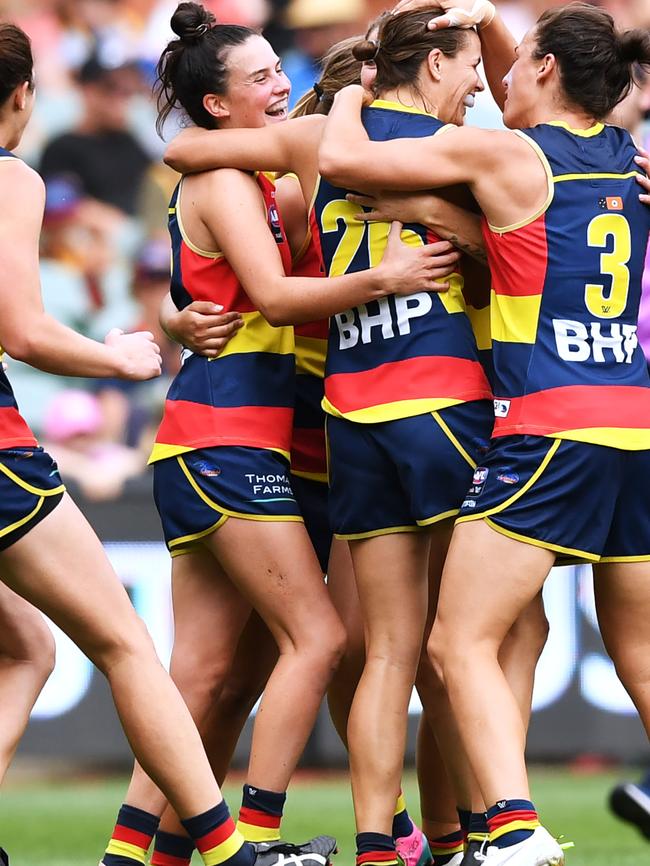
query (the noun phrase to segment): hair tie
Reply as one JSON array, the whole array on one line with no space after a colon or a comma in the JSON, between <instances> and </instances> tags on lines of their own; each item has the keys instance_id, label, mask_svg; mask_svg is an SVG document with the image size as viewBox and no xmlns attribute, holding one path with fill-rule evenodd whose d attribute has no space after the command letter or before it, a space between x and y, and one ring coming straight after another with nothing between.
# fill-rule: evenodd
<instances>
[{"instance_id":1,"label":"hair tie","mask_svg":"<svg viewBox=\"0 0 650 866\"><path fill-rule=\"evenodd\" d=\"M381 45L379 41L377 40L369 40L371 44L375 45L375 51L372 60L375 60L379 52Z\"/></svg>"},{"instance_id":2,"label":"hair tie","mask_svg":"<svg viewBox=\"0 0 650 866\"><path fill-rule=\"evenodd\" d=\"M315 82L313 86L313 90L316 95L318 102L320 102L324 95L324 91L319 82Z\"/></svg>"}]
</instances>

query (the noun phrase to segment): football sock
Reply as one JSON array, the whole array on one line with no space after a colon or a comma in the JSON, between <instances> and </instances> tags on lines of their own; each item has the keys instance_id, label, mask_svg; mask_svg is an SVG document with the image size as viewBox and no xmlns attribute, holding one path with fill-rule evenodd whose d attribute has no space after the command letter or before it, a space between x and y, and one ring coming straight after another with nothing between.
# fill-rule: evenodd
<instances>
[{"instance_id":1,"label":"football sock","mask_svg":"<svg viewBox=\"0 0 650 866\"><path fill-rule=\"evenodd\" d=\"M539 825L538 815L532 802L524 800L501 800L487 810L487 818L490 834L490 844L500 848L505 848L521 842L530 836Z\"/></svg>"},{"instance_id":2,"label":"football sock","mask_svg":"<svg viewBox=\"0 0 650 866\"><path fill-rule=\"evenodd\" d=\"M145 864L147 852L159 823L159 817L123 803L119 811L115 827L102 860L103 866L136 866L136 864Z\"/></svg>"},{"instance_id":3,"label":"football sock","mask_svg":"<svg viewBox=\"0 0 650 866\"><path fill-rule=\"evenodd\" d=\"M366 832L357 834L356 839L357 849L356 866L398 866L398 857L392 836L379 833Z\"/></svg>"},{"instance_id":4,"label":"football sock","mask_svg":"<svg viewBox=\"0 0 650 866\"><path fill-rule=\"evenodd\" d=\"M286 796L285 792L280 793L253 788L246 783L243 787L242 803L237 824L237 828L247 841L253 842L274 841L280 839L280 828Z\"/></svg>"},{"instance_id":5,"label":"football sock","mask_svg":"<svg viewBox=\"0 0 650 866\"><path fill-rule=\"evenodd\" d=\"M154 844L154 848L150 862L152 866L189 866L195 846L191 839L187 837L169 833L159 830L156 834Z\"/></svg>"},{"instance_id":6,"label":"football sock","mask_svg":"<svg viewBox=\"0 0 650 866\"><path fill-rule=\"evenodd\" d=\"M470 810L463 809L461 808L457 808L457 812L459 820L460 827L465 839L469 831L469 826L472 814Z\"/></svg>"},{"instance_id":7,"label":"football sock","mask_svg":"<svg viewBox=\"0 0 650 866\"><path fill-rule=\"evenodd\" d=\"M467 836L467 841L482 842L489 837L489 829L487 821L487 813L483 812L478 813L471 813Z\"/></svg>"},{"instance_id":8,"label":"football sock","mask_svg":"<svg viewBox=\"0 0 650 866\"><path fill-rule=\"evenodd\" d=\"M242 834L237 829L226 805L224 801L203 814L187 819L183 819L181 823L193 840L206 866L252 866L256 856L254 846L247 844Z\"/></svg>"},{"instance_id":9,"label":"football sock","mask_svg":"<svg viewBox=\"0 0 650 866\"><path fill-rule=\"evenodd\" d=\"M393 820L392 829L392 835L394 839L407 837L412 834L414 827L407 810L403 792L400 791Z\"/></svg>"},{"instance_id":10,"label":"football sock","mask_svg":"<svg viewBox=\"0 0 650 866\"><path fill-rule=\"evenodd\" d=\"M429 841L434 866L445 866L458 854L463 852L464 848L464 833L462 828L450 834Z\"/></svg>"}]
</instances>

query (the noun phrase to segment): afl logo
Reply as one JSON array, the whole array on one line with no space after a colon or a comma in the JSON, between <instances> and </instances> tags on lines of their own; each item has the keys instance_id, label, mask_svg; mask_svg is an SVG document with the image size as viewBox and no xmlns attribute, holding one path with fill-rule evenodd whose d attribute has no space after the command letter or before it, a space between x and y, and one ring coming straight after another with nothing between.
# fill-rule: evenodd
<instances>
[{"instance_id":1,"label":"afl logo","mask_svg":"<svg viewBox=\"0 0 650 866\"><path fill-rule=\"evenodd\" d=\"M268 210L268 221L277 245L283 243L285 239L278 211L276 206L273 203Z\"/></svg>"},{"instance_id":2,"label":"afl logo","mask_svg":"<svg viewBox=\"0 0 650 866\"><path fill-rule=\"evenodd\" d=\"M475 485L484 484L488 477L489 473L489 469L484 467L478 467L475 471L473 477L473 484Z\"/></svg>"}]
</instances>

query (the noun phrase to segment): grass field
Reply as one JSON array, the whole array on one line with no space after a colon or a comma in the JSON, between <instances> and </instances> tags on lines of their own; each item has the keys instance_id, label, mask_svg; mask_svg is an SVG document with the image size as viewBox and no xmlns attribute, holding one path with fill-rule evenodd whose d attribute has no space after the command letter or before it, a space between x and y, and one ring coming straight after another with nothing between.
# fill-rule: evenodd
<instances>
[{"instance_id":1,"label":"grass field","mask_svg":"<svg viewBox=\"0 0 650 866\"><path fill-rule=\"evenodd\" d=\"M108 780L66 781L46 784L9 779L0 799L0 844L9 851L14 866L96 866L126 786L126 780L114 777ZM533 771L533 795L551 831L573 840L577 847L567 854L567 866L639 866L650 861L650 843L645 843L634 830L622 825L610 816L605 807L606 793L619 777L612 774L578 775L565 770L543 770ZM338 836L340 849L336 866L351 866L354 861L352 812L347 778L343 775L315 776L311 774L298 778L291 789L284 825L286 839L301 840L322 831ZM412 805L417 803L414 778L409 776L404 787ZM240 787L227 786L226 795L231 805L238 805Z\"/></svg>"}]
</instances>

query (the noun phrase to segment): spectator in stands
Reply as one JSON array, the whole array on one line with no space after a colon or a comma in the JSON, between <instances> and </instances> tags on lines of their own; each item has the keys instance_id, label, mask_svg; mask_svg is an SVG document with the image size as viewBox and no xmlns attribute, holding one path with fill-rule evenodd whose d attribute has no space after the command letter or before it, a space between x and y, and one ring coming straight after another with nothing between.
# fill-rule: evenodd
<instances>
[{"instance_id":1,"label":"spectator in stands","mask_svg":"<svg viewBox=\"0 0 650 866\"><path fill-rule=\"evenodd\" d=\"M311 89L319 77L319 61L332 45L352 35L365 32L369 20L365 0L291 0L286 11L286 20L288 25L295 30L295 48L286 53L283 59L284 70L292 84L292 106L307 91Z\"/></svg>"},{"instance_id":2,"label":"spectator in stands","mask_svg":"<svg viewBox=\"0 0 650 866\"><path fill-rule=\"evenodd\" d=\"M85 194L113 207L120 213L130 216L135 215L142 180L151 162L151 158L129 129L129 102L142 86L142 80L136 65L132 63L112 67L95 53L81 67L77 76L82 98L83 108L81 119L73 130L55 138L45 147L40 166L40 172L46 181L53 176L65 174L76 177Z\"/></svg>"}]
</instances>

